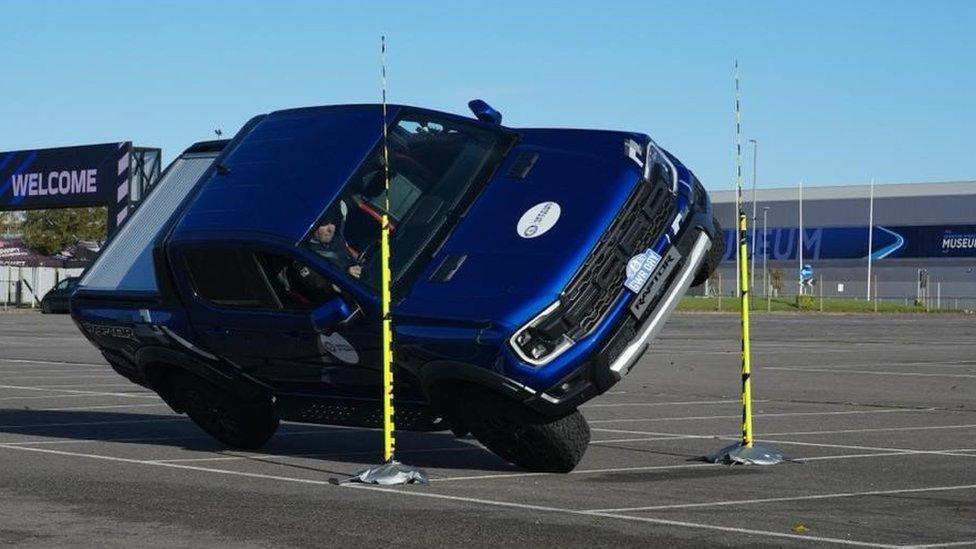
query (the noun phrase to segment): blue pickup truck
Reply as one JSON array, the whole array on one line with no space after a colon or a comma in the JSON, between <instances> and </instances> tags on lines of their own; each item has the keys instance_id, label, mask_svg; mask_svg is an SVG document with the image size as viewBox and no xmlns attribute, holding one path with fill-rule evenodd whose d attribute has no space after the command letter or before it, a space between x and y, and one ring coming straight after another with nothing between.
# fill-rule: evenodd
<instances>
[{"instance_id":1,"label":"blue pickup truck","mask_svg":"<svg viewBox=\"0 0 976 549\"><path fill-rule=\"evenodd\" d=\"M672 155L641 133L567 129L517 129L501 125L501 115L482 101L472 101L473 118L407 106L390 106L385 119L380 105L349 105L291 109L253 117L230 142L199 143L180 156L84 275L70 301L73 320L119 374L149 389L223 443L239 448L259 448L273 435L280 421L361 426L381 425L379 221L384 212L391 220L393 318L396 355L396 422L399 429L469 433L499 456L528 470L566 472L579 462L589 441L589 426L576 408L616 384L639 361L689 286L703 283L724 253L708 195L694 175ZM389 211L385 210L384 170L390 168ZM384 123L388 132L388 162L383 154Z\"/></svg>"}]
</instances>

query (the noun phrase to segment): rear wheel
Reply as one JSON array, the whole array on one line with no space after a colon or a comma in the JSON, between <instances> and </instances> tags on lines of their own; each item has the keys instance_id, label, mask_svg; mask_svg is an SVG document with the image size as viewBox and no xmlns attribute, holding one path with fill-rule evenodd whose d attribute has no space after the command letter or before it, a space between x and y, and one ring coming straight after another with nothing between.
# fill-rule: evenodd
<instances>
[{"instance_id":1,"label":"rear wheel","mask_svg":"<svg viewBox=\"0 0 976 549\"><path fill-rule=\"evenodd\" d=\"M691 285L698 286L704 283L712 274L719 265L726 251L726 244L722 228L717 219L713 218L714 232L714 238L708 254L700 266Z\"/></svg>"},{"instance_id":2,"label":"rear wheel","mask_svg":"<svg viewBox=\"0 0 976 549\"><path fill-rule=\"evenodd\" d=\"M555 420L545 417L526 408L521 404L497 395L490 395L483 391L470 391L465 397L462 412L464 426L487 448L502 458L529 471L561 473L569 472L578 464L586 450L590 439L590 430L585 418L576 410L564 417Z\"/></svg>"},{"instance_id":3,"label":"rear wheel","mask_svg":"<svg viewBox=\"0 0 976 549\"><path fill-rule=\"evenodd\" d=\"M177 374L174 380L174 388L176 397L190 418L202 429L218 440L234 448L247 449L257 449L263 446L276 430L280 421L274 415L269 401L243 400L199 377L188 373L181 372Z\"/></svg>"}]
</instances>

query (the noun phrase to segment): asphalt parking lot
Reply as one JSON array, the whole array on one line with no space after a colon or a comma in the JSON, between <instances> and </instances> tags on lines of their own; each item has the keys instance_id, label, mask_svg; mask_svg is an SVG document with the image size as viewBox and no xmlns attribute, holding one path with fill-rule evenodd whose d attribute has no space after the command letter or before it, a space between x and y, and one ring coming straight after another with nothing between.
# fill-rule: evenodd
<instances>
[{"instance_id":1,"label":"asphalt parking lot","mask_svg":"<svg viewBox=\"0 0 976 549\"><path fill-rule=\"evenodd\" d=\"M758 435L796 460L771 467L730 467L704 463L698 458L735 440L739 429L737 316L729 315L678 315L628 378L584 408L593 429L593 441L581 465L569 475L531 474L512 468L470 440L439 434L399 434L400 459L428 469L431 485L387 488L329 484L329 478L344 478L379 461L380 432L285 423L262 453L226 450L151 394L114 374L66 316L11 313L0 315L0 542L4 546L211 546L215 547L362 546L582 547L597 546L797 546L842 544L872 547L976 545L976 318L963 316L759 316L754 325L755 427Z\"/></svg>"}]
</instances>

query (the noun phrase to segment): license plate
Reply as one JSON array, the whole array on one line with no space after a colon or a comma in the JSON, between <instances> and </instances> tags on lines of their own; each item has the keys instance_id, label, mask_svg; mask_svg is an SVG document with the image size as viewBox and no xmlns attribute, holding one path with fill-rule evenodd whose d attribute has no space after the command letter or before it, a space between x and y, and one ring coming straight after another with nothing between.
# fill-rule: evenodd
<instances>
[{"instance_id":1,"label":"license plate","mask_svg":"<svg viewBox=\"0 0 976 549\"><path fill-rule=\"evenodd\" d=\"M630 311L638 318L642 318L658 293L660 292L674 270L680 263L681 255L676 247L671 247L664 257L659 259L656 263L656 267L644 283L636 292L635 298L630 306Z\"/></svg>"},{"instance_id":2,"label":"license plate","mask_svg":"<svg viewBox=\"0 0 976 549\"><path fill-rule=\"evenodd\" d=\"M624 285L634 293L638 293L651 277L654 271L661 259L661 255L650 249L648 249L642 253L635 256L629 260L626 269L626 279Z\"/></svg>"}]
</instances>

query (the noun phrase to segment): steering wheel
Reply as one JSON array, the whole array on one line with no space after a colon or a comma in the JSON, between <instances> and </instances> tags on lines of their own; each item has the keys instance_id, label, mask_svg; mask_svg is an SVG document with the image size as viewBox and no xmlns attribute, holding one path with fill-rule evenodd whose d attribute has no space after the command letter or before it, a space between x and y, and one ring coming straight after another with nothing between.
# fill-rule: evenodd
<instances>
[{"instance_id":1,"label":"steering wheel","mask_svg":"<svg viewBox=\"0 0 976 549\"><path fill-rule=\"evenodd\" d=\"M376 251L379 246L379 241L377 240L372 242L365 247L361 250L357 259L357 264L361 266L365 265L368 261L368 258L372 256Z\"/></svg>"}]
</instances>

